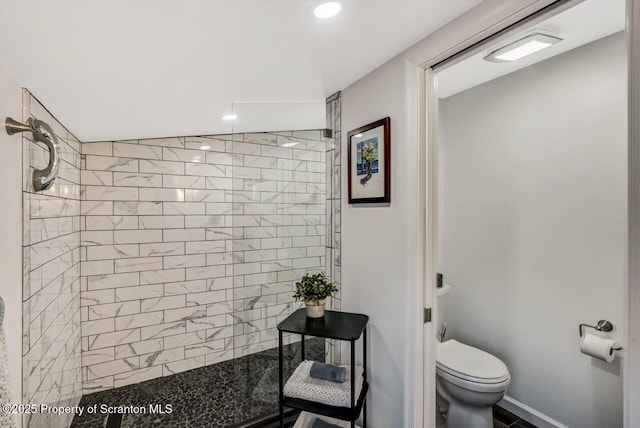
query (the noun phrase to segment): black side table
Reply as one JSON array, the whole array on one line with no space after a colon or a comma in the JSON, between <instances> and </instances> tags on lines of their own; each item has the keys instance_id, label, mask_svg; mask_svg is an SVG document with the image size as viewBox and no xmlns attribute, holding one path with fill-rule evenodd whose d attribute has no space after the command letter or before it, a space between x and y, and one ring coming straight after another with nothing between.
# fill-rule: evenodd
<instances>
[{"instance_id":1,"label":"black side table","mask_svg":"<svg viewBox=\"0 0 640 428\"><path fill-rule=\"evenodd\" d=\"M333 311L326 311L323 318L307 318L305 308L296 311L277 325L279 336L279 399L280 427L283 427L284 406L351 422L351 427L355 428L355 422L364 408L363 428L366 428L366 396L369 386L367 379L367 359L366 330L369 318L367 315ZM283 371L283 332L299 334L302 336L301 348L302 360L305 361L305 353L304 342L305 336L312 336L343 341L349 341L351 345L351 407L338 407L312 401L284 396ZM355 391L355 342L362 336L363 342L363 383L360 395L356 402Z\"/></svg>"}]
</instances>

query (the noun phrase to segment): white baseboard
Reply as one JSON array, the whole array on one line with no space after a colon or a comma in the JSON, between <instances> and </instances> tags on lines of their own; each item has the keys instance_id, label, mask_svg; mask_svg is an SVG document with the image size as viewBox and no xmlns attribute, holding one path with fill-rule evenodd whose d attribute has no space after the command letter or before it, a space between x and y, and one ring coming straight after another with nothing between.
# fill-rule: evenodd
<instances>
[{"instance_id":1,"label":"white baseboard","mask_svg":"<svg viewBox=\"0 0 640 428\"><path fill-rule=\"evenodd\" d=\"M568 428L567 426L536 410L506 395L498 404L501 407L532 424L539 428Z\"/></svg>"}]
</instances>

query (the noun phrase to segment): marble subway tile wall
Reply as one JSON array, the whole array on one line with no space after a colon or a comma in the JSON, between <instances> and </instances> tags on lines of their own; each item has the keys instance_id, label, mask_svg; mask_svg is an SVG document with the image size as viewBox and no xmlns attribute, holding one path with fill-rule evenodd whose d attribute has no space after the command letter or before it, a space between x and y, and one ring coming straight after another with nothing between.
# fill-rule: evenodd
<instances>
[{"instance_id":1,"label":"marble subway tile wall","mask_svg":"<svg viewBox=\"0 0 640 428\"><path fill-rule=\"evenodd\" d=\"M338 285L338 292L331 300L331 309L341 311L341 291L342 287L341 280L341 230L340 225L341 201L341 92L337 92L326 99L326 124L331 137L327 137L326 154L326 175L327 179L326 204L327 225L326 230L326 271L332 281ZM328 340L327 345L328 354L326 359L331 363L341 363L340 346L336 346L336 341Z\"/></svg>"},{"instance_id":2,"label":"marble subway tile wall","mask_svg":"<svg viewBox=\"0 0 640 428\"><path fill-rule=\"evenodd\" d=\"M234 283L233 295L234 343L234 356L237 357L276 347L278 335L276 325L295 310L303 306L301 302L295 303L292 297L295 282L305 274L326 271L325 241L326 237L326 142L323 129L269 134L245 134L242 142L233 142L234 157L233 190L234 214L233 267ZM298 335L285 335L286 344L300 339Z\"/></svg>"},{"instance_id":3,"label":"marble subway tile wall","mask_svg":"<svg viewBox=\"0 0 640 428\"><path fill-rule=\"evenodd\" d=\"M340 291L340 274L341 260L340 256L341 240L340 215L341 211L341 156L342 150L341 143L341 92L337 92L327 99L327 125L332 137L327 137L326 154L326 173L327 179L326 206L327 218L330 219L326 229L326 245L327 271L332 280L337 284ZM333 309L340 310L340 292L332 299Z\"/></svg>"},{"instance_id":4,"label":"marble subway tile wall","mask_svg":"<svg viewBox=\"0 0 640 428\"><path fill-rule=\"evenodd\" d=\"M325 270L325 143L320 131L285 132L88 143L82 144L81 209L82 214L81 293L83 385L86 394L188 370L276 346L276 323L295 308L291 298L294 281L304 273Z\"/></svg>"},{"instance_id":5,"label":"marble subway tile wall","mask_svg":"<svg viewBox=\"0 0 640 428\"><path fill-rule=\"evenodd\" d=\"M52 187L45 191L34 193L31 179L34 168L40 169L47 165L49 158L48 150L42 143L33 143L31 133L23 133L23 273L23 403L47 404L51 406L73 406L78 404L82 394L81 362L80 282L80 142L57 121L28 91L23 90L23 122L31 116L46 122L54 129L61 145L61 161L58 177ZM23 427L44 428L65 428L69 426L74 415L36 414L23 414Z\"/></svg>"}]
</instances>

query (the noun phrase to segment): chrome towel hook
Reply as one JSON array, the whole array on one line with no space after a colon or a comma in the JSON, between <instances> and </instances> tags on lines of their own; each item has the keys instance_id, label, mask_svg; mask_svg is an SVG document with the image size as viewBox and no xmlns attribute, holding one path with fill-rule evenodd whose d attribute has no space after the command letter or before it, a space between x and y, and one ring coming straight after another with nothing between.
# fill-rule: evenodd
<instances>
[{"instance_id":1,"label":"chrome towel hook","mask_svg":"<svg viewBox=\"0 0 640 428\"><path fill-rule=\"evenodd\" d=\"M11 118L7 117L5 121L5 127L8 134L12 135L19 132L32 132L34 140L45 144L49 151L50 156L48 165L43 169L35 169L32 179L33 187L36 192L48 189L53 183L58 175L60 152L60 144L52 128L46 122L30 117L25 125Z\"/></svg>"}]
</instances>

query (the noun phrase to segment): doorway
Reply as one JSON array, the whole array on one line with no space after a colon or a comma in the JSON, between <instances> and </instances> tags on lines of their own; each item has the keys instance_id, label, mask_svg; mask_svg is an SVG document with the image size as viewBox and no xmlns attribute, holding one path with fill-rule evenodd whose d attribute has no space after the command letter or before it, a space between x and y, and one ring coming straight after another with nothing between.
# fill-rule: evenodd
<instances>
[{"instance_id":1,"label":"doorway","mask_svg":"<svg viewBox=\"0 0 640 428\"><path fill-rule=\"evenodd\" d=\"M577 138L580 142L564 148L579 156L569 157L558 152L561 148L553 138L546 136L541 143L533 132L545 127L535 121L535 111L550 112L544 105L528 105L533 115L523 115L523 120L515 125L507 120L497 126L488 116L491 108L500 107L497 99L506 89L497 86L506 82L517 84L516 77L530 83L542 75L548 77L550 70L539 70L540 67L558 66L557 62L564 58L567 66L572 64L580 71L580 59L576 55L590 49L606 49L602 45L609 43L617 53L618 62L616 72L617 79L602 79L625 84L617 89L617 93L625 97L628 90L626 86L626 52L624 35L625 9L624 1L612 8L612 2L587 1L577 4L572 2L570 10L566 4L533 16L519 25L491 38L481 45L468 50L427 71L427 102L432 105L429 129L439 129L433 136L434 152L437 160L436 171L432 173L432 181L435 185L434 207L438 220L434 227L437 231L448 230L444 224L448 221L458 232L448 238L439 233L434 234L435 249L432 262L440 270L445 270L445 284L450 284L449 293L435 299L435 315L438 328L444 319L455 315L455 322L449 324L448 334L457 336L508 360L516 361L510 364L517 368L526 358L520 356L526 353L526 346L510 355L508 348L522 337L529 337L539 332L555 332L556 343L548 342L555 348L565 348L566 355L560 358L567 369L556 368L556 378L579 365L585 370L581 373L574 373L577 386L574 390L585 391L584 385L580 383L585 381L602 384L604 378L612 380L613 400L606 409L614 411L607 415L599 405L604 405L596 390L591 397L578 400L577 404L588 402L600 412L590 420L601 416L609 424L593 426L622 426L622 379L625 366L629 364L630 357L624 354L613 366L591 361L591 357L581 354L578 349L577 325L581 322L593 323L600 319L598 313L606 312L616 326L613 336L622 343L628 343L626 304L629 300L628 295L626 264L626 240L627 236L626 217L627 202L625 189L627 180L626 161L627 157L626 118L627 105L624 99L617 98L615 111L602 104L596 107L614 115L618 121L609 128L616 132L615 140L619 141L614 160L610 157L609 173L605 173L600 164L589 165L581 142L590 137L597 137L586 128ZM544 265L547 269L532 269L532 261L545 262L544 257L540 258L531 246L533 241L539 240L538 244L553 242L552 237L558 238L559 234L550 231L564 232L568 241L575 245L582 240L582 248L594 249L593 243L601 240L585 242L584 230L596 230L605 223L609 225L600 230L604 237L617 236L616 241L610 244L617 250L611 262L611 272L616 271L615 280L609 275L597 283L614 282L614 286L607 289L594 287L594 293L575 287L576 281L584 286L585 282L567 277L560 282L575 284L566 290L557 291L558 286L551 290L533 286L537 284L553 287L553 282L544 278L559 279L557 273L563 270L575 273L576 269L570 269L565 265L557 264L555 273L550 265ZM615 180L600 184L601 195L613 196L605 189L614 189L617 200L599 207L600 219L586 219L581 210L573 213L565 212L564 217L567 221L564 225L555 223L562 213L548 211L557 201L547 201L546 206L535 203L543 200L553 186L545 187L542 181L545 177L540 174L546 169L548 174L546 178L566 186L577 185L588 192L584 194L583 202L588 205L590 200L597 204L598 198L594 192L597 188L582 179L596 179L594 171L606 175L605 181L616 176ZM499 64L500 72L491 74L488 70L492 64L482 59L496 49L519 39L528 31L546 26L549 32L564 35L563 41L572 41L563 46L559 43L548 56L532 55L522 63ZM565 404L575 410L550 409L522 394L516 387L522 384L523 379L517 372L527 373L528 369L513 370L513 386L516 397L521 397L521 401L507 395L507 401L502 403L519 416L539 426L587 426L582 419L572 420L570 415L580 411L566 400L552 400L560 407ZM610 26L600 24L597 28L603 32L576 41L562 25L583 22L587 9L592 8L591 13L597 13L602 22L603 13L594 11L603 6L616 10ZM488 146L474 147L462 144L456 146L457 154L449 154L449 162L444 158L447 154L446 147L443 154L441 143L447 144L447 138L462 141L478 135L478 130L501 137L492 142L498 145L492 149ZM475 116L476 122L464 125L470 133L464 134L461 126L452 126L449 134L440 132L446 125L442 124L443 114L454 114L467 117L474 112L483 114ZM561 259L565 262L572 258L578 265L587 266L586 260L603 261L602 254L578 255L576 249L553 247L556 252L565 252ZM507 131L523 131L525 137L516 149L507 145L501 146L498 140L503 141ZM502 306L512 297L516 303L504 310L508 320L493 316L497 308L488 304L500 299ZM595 93L586 94L595 87L603 89L601 85L586 85L582 92L577 85L578 97L573 97L574 107L585 107L585 103L579 103L575 100ZM489 290L490 278L505 278L505 266L512 270L510 279L493 290ZM563 172L562 165L556 165L556 176L553 165L544 162L546 158L552 156L565 156L567 168ZM482 95L488 102L472 105L461 95L469 95L470 90L476 96L483 91ZM526 105L511 105L501 104L501 113L503 117L515 111L521 111ZM459 195L473 195L461 201L459 197L445 202L440 200L443 194L447 197L446 189ZM491 241L499 241L500 233L511 243L492 247L481 244ZM530 283L523 279L522 271L527 269L538 278ZM474 175L461 166L464 160L477 168ZM510 93L522 94L532 87L509 88ZM500 336L502 341L492 339L479 331L489 331ZM561 111L577 114L577 110L568 103ZM557 122L580 123L579 118L569 119L560 117ZM539 309L539 316L524 316L530 308ZM535 358L535 352L530 358L533 367L536 363L543 366L545 362ZM535 223L545 216L546 211L550 222L544 225ZM575 218L587 221L581 233ZM483 302L481 310L473 311L466 308ZM474 288L472 284L479 283L480 272L487 281ZM561 141L565 142L573 129L567 128ZM561 95L568 87L561 85L554 92ZM545 316L552 309L557 309L558 317ZM477 217L492 220L485 224L477 223ZM550 233L545 241L539 230L545 230ZM603 293L591 303L584 296L598 297L598 292ZM583 84L587 81L575 82L579 75L572 73L573 82ZM617 208L615 215L608 211L614 204ZM431 342L435 347L435 340L426 338L427 348ZM463 326L470 324L478 327L478 331ZM524 217L529 217L534 223L522 222ZM437 297L443 290L430 290ZM598 122L592 119L583 124L590 125ZM432 95L428 90L432 86L437 90ZM525 166L531 166L531 171L521 171ZM497 252L489 258L488 249ZM560 137L563 130L553 128ZM577 209L577 205L567 204L568 208ZM452 181L458 180L457 185L446 185ZM529 172L528 178L522 178L523 172ZM603 301L612 305L603 309ZM447 314L447 306L452 306L451 314ZM450 101L436 102L437 97ZM494 175L481 173L489 169ZM574 227L573 232L568 233L568 226ZM608 75L607 70L601 70L601 75ZM504 185L506 189L498 189L496 185ZM518 316L524 317L519 321L512 321ZM611 251L606 251L606 257L612 256ZM457 285L455 279L467 285ZM553 107L559 107L558 103L550 103ZM470 268L470 260L477 265ZM448 299L456 302L440 303ZM601 147L595 141L594 148ZM494 293L487 297L487 291ZM600 51L591 53L598 56ZM540 96L540 88L535 92ZM478 322L486 318L486 323ZM560 298L565 291L567 296ZM508 329L514 325L519 328ZM491 129L482 128L492 125ZM615 228L616 232L606 228ZM495 262L502 259L502 264ZM596 418L592 423L599 423ZM600 102L605 101L599 96ZM594 279L591 275L584 276ZM520 260L520 265L514 262ZM601 135L600 140L606 139ZM612 293L617 297L611 298ZM442 168L443 164L449 167Z\"/></svg>"}]
</instances>

